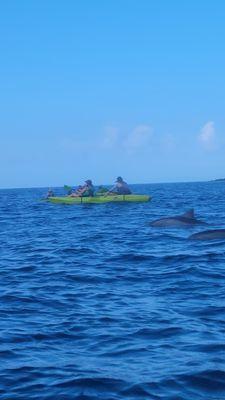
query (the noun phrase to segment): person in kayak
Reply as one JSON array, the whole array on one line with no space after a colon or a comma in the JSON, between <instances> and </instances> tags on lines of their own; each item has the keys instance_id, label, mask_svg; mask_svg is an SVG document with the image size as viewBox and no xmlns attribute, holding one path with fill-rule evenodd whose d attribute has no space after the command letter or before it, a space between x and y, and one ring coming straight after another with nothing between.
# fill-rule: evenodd
<instances>
[{"instance_id":1,"label":"person in kayak","mask_svg":"<svg viewBox=\"0 0 225 400\"><path fill-rule=\"evenodd\" d=\"M85 181L85 184L77 189L76 192L73 193L69 196L74 197L93 197L94 195L94 187L91 180L89 180L89 179Z\"/></svg>"},{"instance_id":2,"label":"person in kayak","mask_svg":"<svg viewBox=\"0 0 225 400\"><path fill-rule=\"evenodd\" d=\"M112 195L116 194L119 195L127 195L132 193L128 185L123 179L122 177L118 177L114 186L108 191L106 195Z\"/></svg>"},{"instance_id":3,"label":"person in kayak","mask_svg":"<svg viewBox=\"0 0 225 400\"><path fill-rule=\"evenodd\" d=\"M54 197L54 193L52 189L50 188L49 188L47 193L46 198L53 197Z\"/></svg>"}]
</instances>

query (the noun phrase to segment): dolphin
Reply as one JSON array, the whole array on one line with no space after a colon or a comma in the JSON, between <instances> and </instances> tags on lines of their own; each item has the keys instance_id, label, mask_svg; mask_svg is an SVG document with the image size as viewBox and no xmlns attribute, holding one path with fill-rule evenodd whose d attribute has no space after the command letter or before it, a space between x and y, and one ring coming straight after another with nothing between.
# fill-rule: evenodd
<instances>
[{"instance_id":1,"label":"dolphin","mask_svg":"<svg viewBox=\"0 0 225 400\"><path fill-rule=\"evenodd\" d=\"M166 217L150 222L151 227L172 227L176 228L183 227L190 227L194 225L197 225L202 224L206 225L208 224L204 222L196 219L194 213L194 209L191 209L181 215L176 216Z\"/></svg>"},{"instance_id":2,"label":"dolphin","mask_svg":"<svg viewBox=\"0 0 225 400\"><path fill-rule=\"evenodd\" d=\"M212 240L225 239L225 229L216 229L214 230L208 230L193 234L189 237L189 239L194 240Z\"/></svg>"}]
</instances>

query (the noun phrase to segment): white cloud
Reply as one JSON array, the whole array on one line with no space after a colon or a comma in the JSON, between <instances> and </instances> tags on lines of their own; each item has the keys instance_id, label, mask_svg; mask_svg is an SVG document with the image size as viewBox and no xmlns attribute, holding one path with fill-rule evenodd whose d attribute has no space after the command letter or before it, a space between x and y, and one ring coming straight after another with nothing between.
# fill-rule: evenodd
<instances>
[{"instance_id":1,"label":"white cloud","mask_svg":"<svg viewBox=\"0 0 225 400\"><path fill-rule=\"evenodd\" d=\"M103 138L101 143L104 148L110 149L116 146L117 143L119 138L118 131L118 129L112 126L107 126L105 129L105 134Z\"/></svg>"},{"instance_id":2,"label":"white cloud","mask_svg":"<svg viewBox=\"0 0 225 400\"><path fill-rule=\"evenodd\" d=\"M149 145L152 134L152 128L148 125L137 125L131 132L127 134L122 134L117 127L111 126L105 126L103 135L96 135L92 137L87 137L83 138L79 135L75 135L65 136L60 142L60 148L74 155L78 154L82 154L88 151L107 151L113 153L119 154L119 151L125 152L128 154L133 154L136 152L145 148Z\"/></svg>"},{"instance_id":3,"label":"white cloud","mask_svg":"<svg viewBox=\"0 0 225 400\"><path fill-rule=\"evenodd\" d=\"M152 135L152 128L148 125L140 125L136 127L135 127L131 133L127 136L123 142L123 145L125 149L128 153L133 153L139 149L146 147L149 143L149 141Z\"/></svg>"},{"instance_id":4,"label":"white cloud","mask_svg":"<svg viewBox=\"0 0 225 400\"><path fill-rule=\"evenodd\" d=\"M213 121L209 121L203 126L198 137L201 144L205 149L210 150L214 149L215 147L215 130L214 123Z\"/></svg>"}]
</instances>

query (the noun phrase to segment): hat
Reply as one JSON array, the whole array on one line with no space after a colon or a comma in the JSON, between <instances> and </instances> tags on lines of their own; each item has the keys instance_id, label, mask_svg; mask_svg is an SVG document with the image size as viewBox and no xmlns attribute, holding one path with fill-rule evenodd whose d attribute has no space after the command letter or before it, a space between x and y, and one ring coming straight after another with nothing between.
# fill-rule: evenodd
<instances>
[{"instance_id":1,"label":"hat","mask_svg":"<svg viewBox=\"0 0 225 400\"><path fill-rule=\"evenodd\" d=\"M122 177L118 176L120 177L117 177L116 181L118 182L122 182L123 181Z\"/></svg>"},{"instance_id":2,"label":"hat","mask_svg":"<svg viewBox=\"0 0 225 400\"><path fill-rule=\"evenodd\" d=\"M92 181L88 179L88 180L85 181L85 183L89 184L87 185L92 185Z\"/></svg>"}]
</instances>

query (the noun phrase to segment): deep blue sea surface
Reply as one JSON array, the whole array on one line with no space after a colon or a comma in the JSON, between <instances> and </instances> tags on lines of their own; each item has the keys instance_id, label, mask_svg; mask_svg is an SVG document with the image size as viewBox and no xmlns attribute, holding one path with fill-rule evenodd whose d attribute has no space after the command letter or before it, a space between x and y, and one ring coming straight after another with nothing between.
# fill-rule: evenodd
<instances>
[{"instance_id":1,"label":"deep blue sea surface","mask_svg":"<svg viewBox=\"0 0 225 400\"><path fill-rule=\"evenodd\" d=\"M111 400L123 399L132 400L158 399L171 400L225 400L225 241L188 241L187 236L204 228L196 226L190 229L167 229L150 227L148 222L162 216L179 214L194 206L198 218L219 227L225 227L225 183L221 182L172 184L133 185L134 192L151 194L154 198L148 203L97 204L87 205L55 205L39 200L46 193L45 189L16 189L0 191L0 372L0 400L48 400L52 399ZM63 194L63 189L56 189L56 193Z\"/></svg>"}]
</instances>

